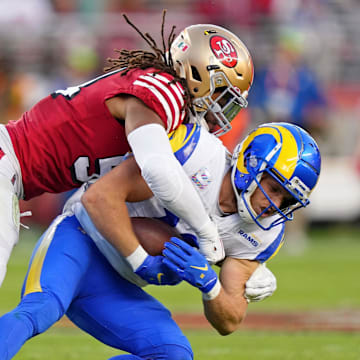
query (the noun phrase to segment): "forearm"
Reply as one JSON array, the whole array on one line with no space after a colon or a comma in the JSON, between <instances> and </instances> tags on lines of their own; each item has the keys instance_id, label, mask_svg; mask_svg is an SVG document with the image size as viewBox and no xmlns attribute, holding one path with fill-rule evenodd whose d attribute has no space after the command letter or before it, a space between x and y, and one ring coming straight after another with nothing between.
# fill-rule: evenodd
<instances>
[{"instance_id":1,"label":"forearm","mask_svg":"<svg viewBox=\"0 0 360 360\"><path fill-rule=\"evenodd\" d=\"M84 194L81 200L82 203L93 223L101 235L119 251L119 253L126 257L135 251L139 244L138 240L133 231L131 223L125 203L123 203L116 201L117 197L109 188L108 191L89 191Z\"/></svg>"},{"instance_id":2,"label":"forearm","mask_svg":"<svg viewBox=\"0 0 360 360\"><path fill-rule=\"evenodd\" d=\"M95 226L102 236L109 242L125 257L131 255L140 244L133 230L126 205L126 201L141 201L150 198L152 194L140 174L139 168L133 158L129 158L91 185L82 197L81 201Z\"/></svg>"},{"instance_id":3,"label":"forearm","mask_svg":"<svg viewBox=\"0 0 360 360\"><path fill-rule=\"evenodd\" d=\"M205 314L209 322L217 329L220 334L225 335L229 334L237 329L245 317L248 303L244 295L246 282L258 265L258 263L253 261L232 259L232 258L227 257L221 267L219 276L222 287L219 295L210 301L203 300Z\"/></svg>"},{"instance_id":4,"label":"forearm","mask_svg":"<svg viewBox=\"0 0 360 360\"><path fill-rule=\"evenodd\" d=\"M230 296L222 287L219 294L216 298L211 300L207 300L203 299L204 312L207 319L212 326L222 335L227 335L237 330L245 316L247 308L247 302L244 298L235 299Z\"/></svg>"}]
</instances>

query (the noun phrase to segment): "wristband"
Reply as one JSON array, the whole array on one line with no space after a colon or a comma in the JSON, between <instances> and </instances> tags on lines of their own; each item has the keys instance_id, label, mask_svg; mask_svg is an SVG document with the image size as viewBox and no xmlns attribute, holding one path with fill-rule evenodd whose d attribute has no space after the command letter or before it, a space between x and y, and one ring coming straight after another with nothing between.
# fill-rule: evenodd
<instances>
[{"instance_id":1,"label":"wristband","mask_svg":"<svg viewBox=\"0 0 360 360\"><path fill-rule=\"evenodd\" d=\"M135 272L145 260L148 255L149 255L140 244L139 245L133 253L126 257L127 262L129 263L133 270Z\"/></svg>"},{"instance_id":2,"label":"wristband","mask_svg":"<svg viewBox=\"0 0 360 360\"><path fill-rule=\"evenodd\" d=\"M218 296L220 292L221 288L221 285L219 280L218 278L214 286L210 291L206 293L202 293L202 298L207 301L212 300Z\"/></svg>"}]
</instances>

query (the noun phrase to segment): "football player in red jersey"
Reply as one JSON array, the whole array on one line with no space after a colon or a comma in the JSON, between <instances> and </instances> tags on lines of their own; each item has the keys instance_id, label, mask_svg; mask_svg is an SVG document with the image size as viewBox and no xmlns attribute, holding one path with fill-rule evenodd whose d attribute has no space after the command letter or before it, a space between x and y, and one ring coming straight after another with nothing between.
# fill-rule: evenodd
<instances>
[{"instance_id":1,"label":"football player in red jersey","mask_svg":"<svg viewBox=\"0 0 360 360\"><path fill-rule=\"evenodd\" d=\"M94 176L101 176L117 165L128 151L132 151L146 181L153 192L169 210L185 220L197 230L199 238L208 240L209 249L214 249L219 239L216 227L208 216L197 193L174 156L167 135L181 124L190 121L199 121L218 136L232 128L230 122L242 108L247 106L246 97L253 80L253 66L250 54L245 46L234 34L223 28L212 25L195 25L187 28L175 39L174 26L168 38L169 52L159 49L153 39L139 31L125 16L126 21L147 41L153 51L133 50L120 50L118 59L109 59L110 65L105 74L83 84L56 91L39 102L19 119L0 126L0 286L6 273L6 265L13 247L18 240L20 219L18 199L28 200L45 192L58 193L76 188ZM207 256L209 260L217 261L222 255L215 252ZM109 220L113 210L108 208ZM163 44L167 43L162 32ZM111 227L111 223L103 225ZM164 24L164 11L162 29Z\"/></svg>"}]
</instances>

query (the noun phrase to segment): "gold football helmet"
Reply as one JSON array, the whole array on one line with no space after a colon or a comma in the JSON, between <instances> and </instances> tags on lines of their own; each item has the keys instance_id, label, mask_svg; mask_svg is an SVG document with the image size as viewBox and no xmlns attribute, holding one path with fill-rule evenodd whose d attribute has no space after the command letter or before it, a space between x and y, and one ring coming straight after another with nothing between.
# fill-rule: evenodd
<instances>
[{"instance_id":1,"label":"gold football helmet","mask_svg":"<svg viewBox=\"0 0 360 360\"><path fill-rule=\"evenodd\" d=\"M250 53L241 40L231 32L219 26L207 24L200 24L187 27L179 34L172 44L170 50L175 69L180 76L186 79L190 92L194 97L193 104L197 117L197 121L209 128L208 123L217 122L218 127L212 132L218 136L223 135L231 129L231 122L243 107L247 106L246 96L253 81L254 68Z\"/></svg>"}]
</instances>

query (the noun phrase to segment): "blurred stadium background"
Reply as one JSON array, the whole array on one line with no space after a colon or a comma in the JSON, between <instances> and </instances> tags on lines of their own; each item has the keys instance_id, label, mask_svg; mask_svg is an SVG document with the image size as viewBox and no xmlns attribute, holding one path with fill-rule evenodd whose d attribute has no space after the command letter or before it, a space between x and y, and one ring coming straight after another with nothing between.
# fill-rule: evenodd
<instances>
[{"instance_id":1,"label":"blurred stadium background","mask_svg":"<svg viewBox=\"0 0 360 360\"><path fill-rule=\"evenodd\" d=\"M5 123L11 119L16 119L36 102L52 91L81 83L101 73L108 57L113 57L115 48L141 48L146 45L121 16L125 11L136 26L160 40L161 9L167 8L166 30L170 31L172 25L176 25L178 33L183 27L196 23L212 23L227 27L239 36L247 46L253 57L255 68L254 84L249 97L249 108L241 113L242 122L224 140L230 150L249 129L265 121L292 121L309 130L318 142L322 153L323 165L319 184L313 195L311 206L297 215L297 219L288 227L287 242L283 250L269 267L277 274L280 288L273 298L253 307L254 311L277 312L281 310L342 310L356 313L360 308L360 286L356 275L359 270L360 228L360 30L358 23L360 16L360 1L354 0L112 0L0 0L0 122ZM0 293L0 313L10 309L15 303L26 265L34 240L60 210L66 195L45 195L21 205L23 210L32 209L33 217L23 220L32 230L22 230L21 239L31 245L20 245L11 264L8 277ZM174 310L202 312L197 294L187 306L175 303L177 298L183 299L179 292L172 296L160 291L159 295ZM338 357L331 346L323 355L330 359L360 359L355 350L346 356ZM276 353L274 358L321 359L321 355L290 356L291 350ZM33 359L42 357L29 357L24 353L19 359ZM352 342L360 344L359 337L353 335ZM328 345L337 340L328 337ZM340 341L337 350L340 354L342 350ZM84 349L85 358L91 359ZM208 353L204 359L211 359Z\"/></svg>"}]
</instances>

